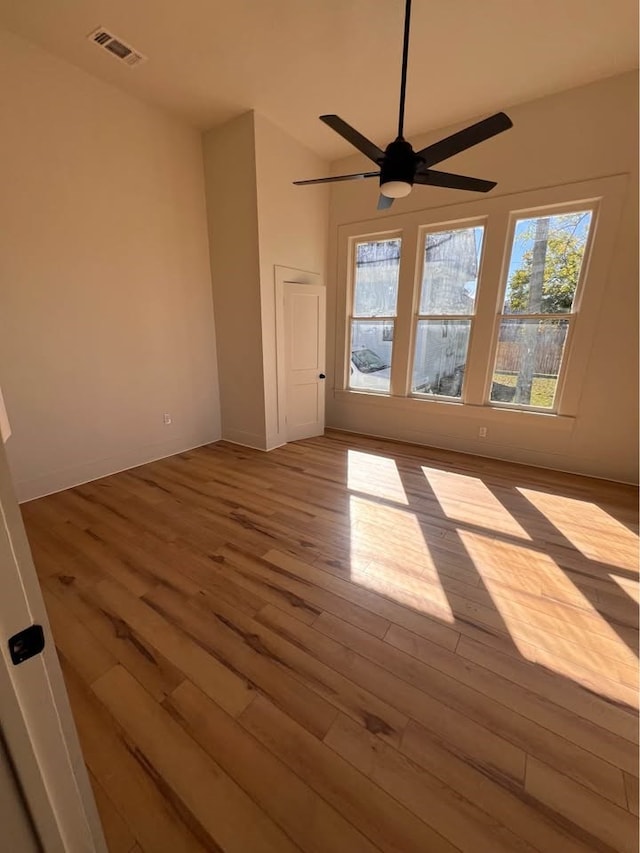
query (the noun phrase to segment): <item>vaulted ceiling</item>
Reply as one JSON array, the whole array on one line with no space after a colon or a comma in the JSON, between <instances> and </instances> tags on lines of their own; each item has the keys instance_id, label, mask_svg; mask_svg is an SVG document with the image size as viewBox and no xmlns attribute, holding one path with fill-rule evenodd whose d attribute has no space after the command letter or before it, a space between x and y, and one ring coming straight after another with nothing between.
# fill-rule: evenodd
<instances>
[{"instance_id":1,"label":"vaulted ceiling","mask_svg":"<svg viewBox=\"0 0 640 853\"><path fill-rule=\"evenodd\" d=\"M316 119L321 113L337 113L382 145L394 136L399 83L404 0L115 0L0 0L0 24L102 79L142 99L165 108L200 128L209 128L251 108L260 111L307 146L330 160L350 153L349 146ZM405 131L409 135L461 121L637 67L637 1L629 0L414 0ZM148 57L147 63L131 69L84 38L98 25L108 29Z\"/></svg>"}]
</instances>

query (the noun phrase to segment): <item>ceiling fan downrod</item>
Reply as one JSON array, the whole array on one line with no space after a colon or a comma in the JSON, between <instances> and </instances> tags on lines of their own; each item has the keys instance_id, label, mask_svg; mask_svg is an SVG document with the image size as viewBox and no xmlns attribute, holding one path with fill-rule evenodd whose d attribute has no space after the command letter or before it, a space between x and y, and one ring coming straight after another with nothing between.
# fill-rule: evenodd
<instances>
[{"instance_id":1,"label":"ceiling fan downrod","mask_svg":"<svg viewBox=\"0 0 640 853\"><path fill-rule=\"evenodd\" d=\"M412 0L406 0L405 11L402 64L399 111L398 126L398 138L403 139L404 117L406 93L406 86L408 63L408 56L410 32L410 28L411 6Z\"/></svg>"}]
</instances>

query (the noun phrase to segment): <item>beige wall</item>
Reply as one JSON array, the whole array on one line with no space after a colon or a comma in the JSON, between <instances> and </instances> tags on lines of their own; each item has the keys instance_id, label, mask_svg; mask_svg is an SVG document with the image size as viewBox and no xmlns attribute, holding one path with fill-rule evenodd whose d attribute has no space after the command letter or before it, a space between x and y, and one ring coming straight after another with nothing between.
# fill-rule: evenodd
<instances>
[{"instance_id":1,"label":"beige wall","mask_svg":"<svg viewBox=\"0 0 640 853\"><path fill-rule=\"evenodd\" d=\"M505 430L492 432L505 440L492 442L477 439L479 418L435 415L434 403L425 403L418 414L406 411L399 414L353 396L346 400L328 393L327 424L340 428L403 439L593 475L629 481L637 481L638 419L638 379L637 158L638 91L635 72L507 109L514 122L514 129L441 165L443 169L499 181L499 187L491 193L502 195L622 173L629 174L629 188L620 226L575 422L571 434L560 440L540 427L522 429L514 442L508 434L513 428L505 419ZM364 182L335 184L331 191L330 216L328 353L335 354L335 319L344 306L336 301L337 229L342 224L371 219L371 230L375 230L377 188L375 180ZM417 187L409 197L396 203L392 212L400 214L468 200L472 195L442 190ZM335 174L357 171L368 162L358 155L333 164ZM449 128L412 141L416 150L449 133ZM329 378L336 373L333 364Z\"/></svg>"},{"instance_id":2,"label":"beige wall","mask_svg":"<svg viewBox=\"0 0 640 853\"><path fill-rule=\"evenodd\" d=\"M319 274L323 283L326 259L328 224L328 189L322 186L310 187L297 187L292 184L294 180L323 176L330 173L327 163L293 139L281 129L259 114L254 114L260 267L266 432L266 447L271 448L286 442L286 435L279 430L278 415L276 312L274 269L276 265Z\"/></svg>"},{"instance_id":3,"label":"beige wall","mask_svg":"<svg viewBox=\"0 0 640 853\"><path fill-rule=\"evenodd\" d=\"M261 449L271 449L287 440L279 428L278 407L279 402L276 321L275 266L280 266L324 274L328 216L328 194L325 188L305 189L293 186L292 180L326 174L329 165L253 110L205 134L204 149L214 303L217 320L223 438Z\"/></svg>"},{"instance_id":4,"label":"beige wall","mask_svg":"<svg viewBox=\"0 0 640 853\"><path fill-rule=\"evenodd\" d=\"M0 31L0 187L0 380L13 432L6 447L19 498L26 499L219 438L219 426L213 318L206 228L201 141L198 133L12 35ZM173 424L163 425L163 412L171 413Z\"/></svg>"},{"instance_id":5,"label":"beige wall","mask_svg":"<svg viewBox=\"0 0 640 853\"><path fill-rule=\"evenodd\" d=\"M225 439L252 446L264 447L265 424L260 301L260 280L255 152L254 113L248 112L204 135L204 153L212 283L218 335L217 342L222 420L222 434Z\"/></svg>"}]
</instances>

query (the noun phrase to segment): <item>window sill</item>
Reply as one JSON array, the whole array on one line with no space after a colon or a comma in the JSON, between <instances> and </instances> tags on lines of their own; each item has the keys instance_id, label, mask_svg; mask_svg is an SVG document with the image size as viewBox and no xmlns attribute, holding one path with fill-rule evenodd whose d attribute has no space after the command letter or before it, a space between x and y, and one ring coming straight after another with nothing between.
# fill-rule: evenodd
<instances>
[{"instance_id":1,"label":"window sill","mask_svg":"<svg viewBox=\"0 0 640 853\"><path fill-rule=\"evenodd\" d=\"M351 405L376 407L437 418L457 418L474 419L483 424L497 424L527 427L539 427L546 432L569 433L573 430L576 421L575 417L550 413L486 405L475 405L452 400L420 399L409 397L395 397L385 394L351 390L334 390L334 399L338 402Z\"/></svg>"}]
</instances>

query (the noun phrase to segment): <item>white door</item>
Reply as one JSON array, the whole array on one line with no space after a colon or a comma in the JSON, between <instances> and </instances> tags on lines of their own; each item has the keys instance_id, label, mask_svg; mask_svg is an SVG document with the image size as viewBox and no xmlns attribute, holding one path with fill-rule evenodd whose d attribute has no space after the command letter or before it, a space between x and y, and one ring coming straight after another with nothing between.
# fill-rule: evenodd
<instances>
[{"instance_id":1,"label":"white door","mask_svg":"<svg viewBox=\"0 0 640 853\"><path fill-rule=\"evenodd\" d=\"M320 285L292 283L284 283L286 391L286 416L287 440L290 441L324 434L325 384L325 341L326 301L325 288Z\"/></svg>"},{"instance_id":2,"label":"white door","mask_svg":"<svg viewBox=\"0 0 640 853\"><path fill-rule=\"evenodd\" d=\"M46 853L106 853L106 847L70 709L67 695L20 513L13 491L3 443L0 439L0 720L3 739L24 795L24 800L3 798L3 819L0 825L0 849L4 850L3 826L10 822L8 812L13 811L12 821L16 827L23 822L25 809L29 812L35 830ZM20 646L16 641L10 646L9 640L33 624L41 626L44 632L45 649L33 656L20 655Z\"/></svg>"},{"instance_id":3,"label":"white door","mask_svg":"<svg viewBox=\"0 0 640 853\"><path fill-rule=\"evenodd\" d=\"M30 819L30 814L21 794L18 781L13 770L8 753L0 738L0 824L2 835L2 840L7 850L16 851L20 853L39 853L39 846Z\"/></svg>"}]
</instances>

